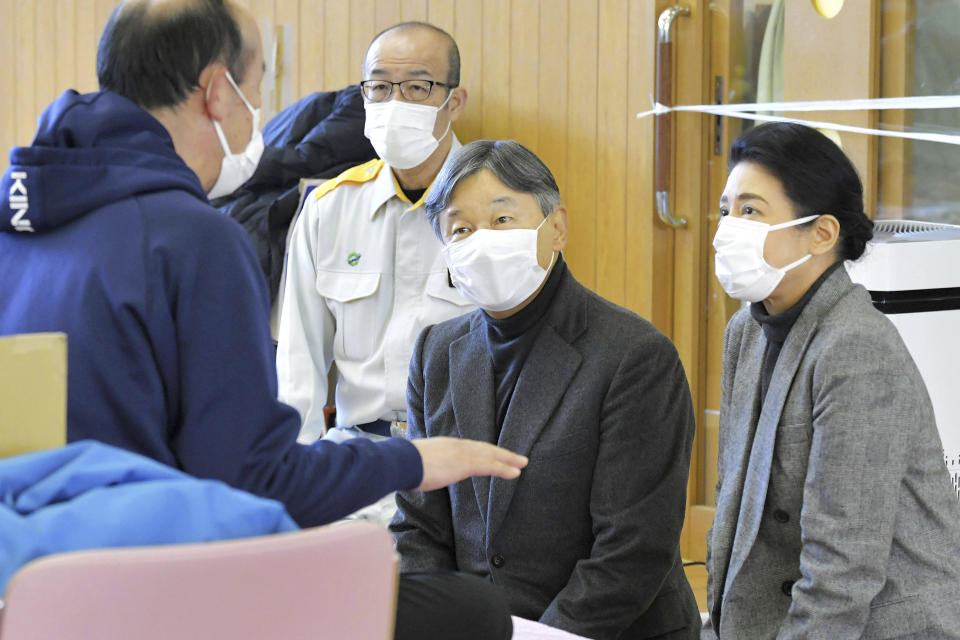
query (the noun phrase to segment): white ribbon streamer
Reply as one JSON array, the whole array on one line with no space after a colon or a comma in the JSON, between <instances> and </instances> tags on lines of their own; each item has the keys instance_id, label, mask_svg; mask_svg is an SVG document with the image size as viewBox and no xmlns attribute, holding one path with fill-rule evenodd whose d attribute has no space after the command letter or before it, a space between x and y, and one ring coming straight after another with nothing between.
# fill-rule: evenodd
<instances>
[{"instance_id":1,"label":"white ribbon streamer","mask_svg":"<svg viewBox=\"0 0 960 640\"><path fill-rule=\"evenodd\" d=\"M719 105L688 105L668 106L654 102L654 108L637 114L637 119L676 111L697 112L729 117L761 121L792 122L814 127L871 135L935 142L947 144L960 145L960 135L931 132L909 132L878 129L821 121L785 117L756 112L786 111L803 112L826 111L849 111L903 109L944 109L960 107L960 95L920 96L891 98L754 103L746 103Z\"/></svg>"}]
</instances>

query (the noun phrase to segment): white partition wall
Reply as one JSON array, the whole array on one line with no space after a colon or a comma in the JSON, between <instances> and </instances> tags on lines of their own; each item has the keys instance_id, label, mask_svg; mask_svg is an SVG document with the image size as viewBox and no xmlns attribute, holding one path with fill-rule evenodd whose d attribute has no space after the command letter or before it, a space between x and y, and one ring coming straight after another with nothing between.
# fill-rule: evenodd
<instances>
[{"instance_id":1,"label":"white partition wall","mask_svg":"<svg viewBox=\"0 0 960 640\"><path fill-rule=\"evenodd\" d=\"M944 457L957 495L960 500L960 384L960 227L909 221L882 221L877 223L875 239L871 242L863 259L846 265L851 278L870 290L874 303L896 326L919 368L931 398L944 449Z\"/></svg>"}]
</instances>

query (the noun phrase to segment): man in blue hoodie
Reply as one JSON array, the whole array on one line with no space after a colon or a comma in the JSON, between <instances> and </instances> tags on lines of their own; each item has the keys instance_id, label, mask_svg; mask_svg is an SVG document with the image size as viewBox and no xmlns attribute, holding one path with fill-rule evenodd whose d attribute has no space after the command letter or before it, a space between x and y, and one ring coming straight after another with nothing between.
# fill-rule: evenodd
<instances>
[{"instance_id":1,"label":"man in blue hoodie","mask_svg":"<svg viewBox=\"0 0 960 640\"><path fill-rule=\"evenodd\" d=\"M11 150L11 165L0 183L0 335L61 330L68 335L68 440L95 439L150 457L199 477L219 479L232 486L282 502L301 527L331 522L397 489L436 489L474 474L516 478L527 459L485 443L447 439L329 442L298 446L298 412L279 402L268 324L268 292L249 240L240 226L208 205L207 197L231 192L253 174L262 146L258 131L260 83L264 70L261 41L251 14L224 0L136 0L122 4L112 13L99 44L97 65L101 91L84 95L68 90L43 113L33 145ZM462 576L434 576L435 580L401 579L397 636L413 635L414 624L429 624L442 635L472 638L471 614L449 622L424 609L465 606L483 620L477 637L510 637L502 603Z\"/></svg>"}]
</instances>

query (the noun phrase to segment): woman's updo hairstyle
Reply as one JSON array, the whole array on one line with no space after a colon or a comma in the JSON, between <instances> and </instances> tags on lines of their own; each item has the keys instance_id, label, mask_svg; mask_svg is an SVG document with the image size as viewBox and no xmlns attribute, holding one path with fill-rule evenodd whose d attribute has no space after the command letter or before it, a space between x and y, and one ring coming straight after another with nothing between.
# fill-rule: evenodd
<instances>
[{"instance_id":1,"label":"woman's updo hairstyle","mask_svg":"<svg viewBox=\"0 0 960 640\"><path fill-rule=\"evenodd\" d=\"M863 254L866 244L873 236L873 223L863 211L863 187L855 168L840 148L831 140L814 128L794 123L767 123L753 128L738 137L731 147L728 159L729 170L742 162L755 163L781 182L786 195L795 207L797 218L818 214L831 214L839 221L840 229L837 250L838 257L844 260L856 260Z\"/></svg>"}]
</instances>

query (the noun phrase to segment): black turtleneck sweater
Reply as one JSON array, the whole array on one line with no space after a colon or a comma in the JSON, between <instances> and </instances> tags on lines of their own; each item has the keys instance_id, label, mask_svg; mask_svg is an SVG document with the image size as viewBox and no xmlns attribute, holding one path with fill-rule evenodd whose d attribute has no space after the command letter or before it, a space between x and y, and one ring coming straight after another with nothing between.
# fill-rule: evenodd
<instances>
[{"instance_id":1,"label":"black turtleneck sweater","mask_svg":"<svg viewBox=\"0 0 960 640\"><path fill-rule=\"evenodd\" d=\"M768 314L762 302L752 303L749 308L752 316L761 326L767 341L761 375L761 403L764 401L772 374L783 345L797 319L809 301L827 278L831 274L842 265L842 262L836 262L825 270L804 294L801 299L788 309L776 314Z\"/></svg>"},{"instance_id":2,"label":"black turtleneck sweater","mask_svg":"<svg viewBox=\"0 0 960 640\"><path fill-rule=\"evenodd\" d=\"M486 337L487 345L493 364L495 380L495 396L498 433L501 428L523 365L542 327L542 320L551 306L566 269L562 255L558 255L557 259L543 287L537 295L527 306L507 318L496 319L483 312L482 316L486 322Z\"/></svg>"}]
</instances>

